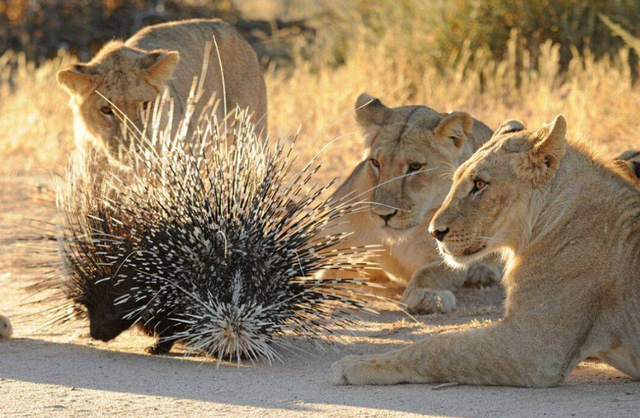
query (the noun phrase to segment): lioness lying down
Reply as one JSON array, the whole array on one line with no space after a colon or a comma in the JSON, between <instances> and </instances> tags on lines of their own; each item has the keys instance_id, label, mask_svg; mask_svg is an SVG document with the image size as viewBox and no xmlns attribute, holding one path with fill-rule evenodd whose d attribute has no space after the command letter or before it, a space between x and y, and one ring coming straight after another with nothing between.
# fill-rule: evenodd
<instances>
[{"instance_id":1,"label":"lioness lying down","mask_svg":"<svg viewBox=\"0 0 640 418\"><path fill-rule=\"evenodd\" d=\"M624 172L612 162L599 159L586 145L566 141L566 120L559 115L552 124L535 131L527 131L519 121L504 123L487 143L456 171L451 191L430 224L429 230L439 241L440 250L451 265L465 265L493 252L501 252L507 261L503 283L506 289L506 315L500 322L478 329L436 335L406 348L380 355L347 357L332 366L333 381L345 384L392 384L404 382L456 382L470 384L505 385L536 387L554 386L561 382L579 362L590 356L596 357L634 378L640 378L640 194Z\"/></svg>"},{"instance_id":2,"label":"lioness lying down","mask_svg":"<svg viewBox=\"0 0 640 418\"><path fill-rule=\"evenodd\" d=\"M492 136L492 131L485 125L462 112L440 113L425 106L408 106L389 108L377 99L363 92L356 101L356 119L364 131L365 157L331 198L336 200L351 201L363 200L371 203L369 210L357 212L347 216L347 222L340 226L346 232L353 232L346 245L382 245L385 252L375 259L389 278L405 288L402 300L412 313L450 312L457 305L453 292L467 281L474 283L487 283L500 279L500 269L494 265L483 263L474 265L468 270L454 270L445 265L437 250L436 242L432 237L424 233L435 211L443 201L451 185L451 172Z\"/></svg>"},{"instance_id":3,"label":"lioness lying down","mask_svg":"<svg viewBox=\"0 0 640 418\"><path fill-rule=\"evenodd\" d=\"M150 26L141 30L125 42L113 41L106 44L90 62L74 65L57 73L57 81L71 96L71 104L74 114L77 147L83 149L86 138L112 158L120 145L129 146L123 139L121 124L122 113L139 128L143 125L138 114L140 107L147 107L167 86L174 102L173 120L178 122L185 112L187 100L195 78L201 76L206 44L216 42L218 47L212 46L206 75L202 81L203 99L198 101L195 110L196 117L202 112L212 95L221 102L225 99L227 111L233 111L237 105L242 110L249 109L259 130L267 130L266 110L266 88L256 54L251 47L232 26L220 20L187 20ZM216 113L220 121L224 118L224 103L220 103Z\"/></svg>"}]
</instances>

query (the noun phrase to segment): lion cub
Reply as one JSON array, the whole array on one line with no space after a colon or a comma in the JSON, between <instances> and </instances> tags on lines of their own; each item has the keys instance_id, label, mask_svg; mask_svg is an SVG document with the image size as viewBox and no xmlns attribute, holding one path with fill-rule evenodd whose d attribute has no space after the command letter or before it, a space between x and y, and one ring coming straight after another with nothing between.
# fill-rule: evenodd
<instances>
[{"instance_id":1,"label":"lion cub","mask_svg":"<svg viewBox=\"0 0 640 418\"><path fill-rule=\"evenodd\" d=\"M340 232L354 232L348 239L347 246L378 244L384 246L384 253L375 259L389 278L405 288L401 299L411 313L451 312L456 306L454 291L467 281L474 284L495 282L501 275L500 269L493 264L480 263L463 270L455 270L445 265L437 250L436 240L424 233L433 215L451 187L451 172L492 136L492 131L485 125L464 112L440 113L426 106L406 106L390 108L377 99L364 92L356 101L356 120L364 130L365 154L362 161L333 195L334 200L370 202L369 210L357 212L347 216Z\"/></svg>"},{"instance_id":2,"label":"lion cub","mask_svg":"<svg viewBox=\"0 0 640 418\"><path fill-rule=\"evenodd\" d=\"M7 317L0 315L0 338L7 338L11 337L13 329L11 323Z\"/></svg>"},{"instance_id":3,"label":"lion cub","mask_svg":"<svg viewBox=\"0 0 640 418\"><path fill-rule=\"evenodd\" d=\"M187 99L195 77L200 77L206 45L215 39L219 50L219 58L214 45L203 85L205 99L198 102L194 111L197 118L213 94L221 101L225 98L227 110L231 111L238 107L243 110L248 108L260 130L267 130L267 109L266 88L257 56L251 47L232 26L220 20L189 20L155 25L143 29L126 41L113 41L106 44L90 62L74 65L57 73L57 81L71 96L71 104L75 120L76 142L78 148L83 149L85 138L89 139L95 146L113 157L121 145L127 146L123 139L121 123L121 112L139 128L142 124L139 117L139 108L145 107L168 87L174 103L173 121L180 120L185 110ZM224 116L224 103L219 103L217 115L220 121Z\"/></svg>"},{"instance_id":4,"label":"lion cub","mask_svg":"<svg viewBox=\"0 0 640 418\"><path fill-rule=\"evenodd\" d=\"M499 252L508 260L503 282L507 294L505 318L498 323L478 329L436 335L406 348L380 355L347 357L333 365L333 378L336 383L367 384L392 384L404 382L453 382L476 384L545 387L560 384L579 362L590 356L596 357L634 378L640 377L640 194L627 176L610 161L601 160L584 144L565 141L567 126L563 116L558 116L551 125L529 132L520 122L511 121L502 125L491 139L456 171L450 193L430 223L429 231L439 242L440 250L451 265L466 265L490 253Z\"/></svg>"}]
</instances>

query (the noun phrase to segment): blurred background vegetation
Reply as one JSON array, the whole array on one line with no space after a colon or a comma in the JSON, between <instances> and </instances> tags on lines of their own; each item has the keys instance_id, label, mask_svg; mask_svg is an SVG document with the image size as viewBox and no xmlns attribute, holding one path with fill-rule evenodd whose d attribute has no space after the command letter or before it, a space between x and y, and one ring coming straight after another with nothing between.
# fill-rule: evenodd
<instances>
[{"instance_id":1,"label":"blurred background vegetation","mask_svg":"<svg viewBox=\"0 0 640 418\"><path fill-rule=\"evenodd\" d=\"M7 50L25 53L28 60L40 62L44 59L55 57L59 50L67 51L82 60L89 60L103 44L114 38L126 39L143 27L169 21L194 18L220 18L234 24L254 46L261 56L268 55L272 58L287 55L275 39L274 32L278 32L279 38L288 35L297 35L308 29L301 20L284 21L274 14L267 19L246 20L231 0L0 0L0 55ZM263 46L266 38L271 40L268 50Z\"/></svg>"},{"instance_id":2,"label":"blurred background vegetation","mask_svg":"<svg viewBox=\"0 0 640 418\"><path fill-rule=\"evenodd\" d=\"M302 127L314 140L298 141L298 152L310 157L332 139L342 138L326 152L330 161L328 175L343 175L360 160L362 148L352 116L353 103L360 92L368 91L390 105L425 104L440 111L464 110L493 127L506 118L520 118L534 125L551 119L558 113L566 114L574 136L586 136L612 154L630 147L640 148L637 133L640 127L637 55L633 47L640 49L640 0L282 0L0 0L0 153L16 160L0 172L50 165L49 160L64 164L68 153L73 146L71 114L66 105L67 97L55 84L54 72L76 59L86 61L107 41L115 37L125 39L146 25L178 19L220 17L235 25L256 49L264 66L269 95L269 119L273 135L287 135Z\"/></svg>"},{"instance_id":3,"label":"blurred background vegetation","mask_svg":"<svg viewBox=\"0 0 640 418\"><path fill-rule=\"evenodd\" d=\"M537 65L539 47L549 40L560 47L560 63L565 69L575 52L583 54L587 51L598 57L616 52L626 44L599 17L604 15L632 33L640 32L640 0L540 0L534 1L502 0L346 0L337 2L328 0L0 0L0 55L8 50L25 52L29 61L55 57L59 49L64 49L86 61L107 41L114 38L127 38L144 26L178 19L218 17L235 24L260 52L271 59L291 53L282 49L292 49L319 43L332 51L332 57L336 65L342 63L356 45L377 45L389 38L394 39L393 49L383 53L392 55L397 48L420 56L420 62L445 68L461 50L488 50L493 59L504 59L513 33L517 33L519 46L528 51L530 61L522 65ZM275 41L282 37L305 34L301 43L285 44ZM311 56L316 52L314 48L303 51Z\"/></svg>"}]
</instances>

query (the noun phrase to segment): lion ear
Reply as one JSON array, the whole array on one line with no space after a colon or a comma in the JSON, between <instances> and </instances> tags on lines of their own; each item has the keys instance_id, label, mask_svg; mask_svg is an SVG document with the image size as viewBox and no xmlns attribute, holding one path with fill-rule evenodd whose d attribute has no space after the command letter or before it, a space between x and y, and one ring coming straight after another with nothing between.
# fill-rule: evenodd
<instances>
[{"instance_id":1,"label":"lion ear","mask_svg":"<svg viewBox=\"0 0 640 418\"><path fill-rule=\"evenodd\" d=\"M96 74L91 67L83 64L76 64L66 69L58 71L56 75L56 79L59 85L73 95L84 95L90 91L94 85Z\"/></svg>"},{"instance_id":2,"label":"lion ear","mask_svg":"<svg viewBox=\"0 0 640 418\"><path fill-rule=\"evenodd\" d=\"M532 152L542 160L545 166L551 170L555 170L559 164L565 153L567 128L567 122L563 115L558 115L551 124L545 127L539 131L540 139L536 143Z\"/></svg>"},{"instance_id":3,"label":"lion ear","mask_svg":"<svg viewBox=\"0 0 640 418\"><path fill-rule=\"evenodd\" d=\"M633 180L637 182L640 178L640 163L636 161L630 160L624 160L618 159L613 161L614 166L618 167L622 171Z\"/></svg>"},{"instance_id":4,"label":"lion ear","mask_svg":"<svg viewBox=\"0 0 640 418\"><path fill-rule=\"evenodd\" d=\"M640 151L634 150L635 149L631 149L622 153L622 154L615 158L615 160L631 160L640 156Z\"/></svg>"},{"instance_id":5,"label":"lion ear","mask_svg":"<svg viewBox=\"0 0 640 418\"><path fill-rule=\"evenodd\" d=\"M525 129L525 125L519 120L509 120L502 123L496 130L493 135L494 137L497 136L515 132L523 131Z\"/></svg>"},{"instance_id":6,"label":"lion ear","mask_svg":"<svg viewBox=\"0 0 640 418\"><path fill-rule=\"evenodd\" d=\"M629 162L630 168L638 179L640 179L640 162L636 161L631 161Z\"/></svg>"},{"instance_id":7,"label":"lion ear","mask_svg":"<svg viewBox=\"0 0 640 418\"><path fill-rule=\"evenodd\" d=\"M551 124L543 127L537 131L530 134L529 139L533 144L533 148L523 154L522 166L522 171L524 175L538 182L545 182L551 179L555 173L565 153L567 128L566 120L562 115L558 115Z\"/></svg>"},{"instance_id":8,"label":"lion ear","mask_svg":"<svg viewBox=\"0 0 640 418\"><path fill-rule=\"evenodd\" d=\"M381 126L383 126L390 116L392 110L386 106L378 99L364 92L357 98L355 106L356 118L359 125L364 129L365 145L365 149L369 148L373 145L372 142L375 134Z\"/></svg>"},{"instance_id":9,"label":"lion ear","mask_svg":"<svg viewBox=\"0 0 640 418\"><path fill-rule=\"evenodd\" d=\"M153 83L155 85L160 87L164 85L168 79L170 79L174 72L180 61L180 54L176 51L167 51L157 50L150 52L143 57L140 63L141 68L147 72L149 78Z\"/></svg>"},{"instance_id":10,"label":"lion ear","mask_svg":"<svg viewBox=\"0 0 640 418\"><path fill-rule=\"evenodd\" d=\"M452 142L456 148L461 148L467 138L467 135L472 132L474 122L470 115L464 112L453 112L442 118L434 130L435 135L441 138Z\"/></svg>"},{"instance_id":11,"label":"lion ear","mask_svg":"<svg viewBox=\"0 0 640 418\"><path fill-rule=\"evenodd\" d=\"M627 150L619 156L614 160L614 164L629 171L630 174L640 179L640 162L638 159L640 156L640 151L634 150Z\"/></svg>"},{"instance_id":12,"label":"lion ear","mask_svg":"<svg viewBox=\"0 0 640 418\"><path fill-rule=\"evenodd\" d=\"M355 106L356 113L356 117L359 123L363 125L371 125L382 126L385 122L390 114L391 110L380 101L379 99L372 96L365 92L363 93L357 98Z\"/></svg>"}]
</instances>

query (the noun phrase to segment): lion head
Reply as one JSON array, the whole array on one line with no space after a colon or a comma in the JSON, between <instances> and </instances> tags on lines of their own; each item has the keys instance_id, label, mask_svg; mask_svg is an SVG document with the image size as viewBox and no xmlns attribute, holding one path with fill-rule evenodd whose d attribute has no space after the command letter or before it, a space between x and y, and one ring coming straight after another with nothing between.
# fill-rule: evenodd
<instances>
[{"instance_id":1,"label":"lion head","mask_svg":"<svg viewBox=\"0 0 640 418\"><path fill-rule=\"evenodd\" d=\"M490 140L456 171L451 190L430 224L429 231L438 242L439 249L451 265L465 265L492 252L516 248L529 229L539 201L536 197L546 189L554 177L565 152L566 120L560 114L551 124L535 131L528 131L520 121L510 121L503 123Z\"/></svg>"},{"instance_id":2,"label":"lion head","mask_svg":"<svg viewBox=\"0 0 640 418\"><path fill-rule=\"evenodd\" d=\"M57 73L57 81L71 96L71 104L77 118L82 121L85 129L96 142L96 146L109 153L113 153L123 141L122 123L124 119L140 128L139 110L155 99L163 90L165 84L179 63L179 53L174 51L155 50L151 52L125 46L122 42L113 41L103 47L96 57L88 63L74 65Z\"/></svg>"},{"instance_id":3,"label":"lion head","mask_svg":"<svg viewBox=\"0 0 640 418\"><path fill-rule=\"evenodd\" d=\"M447 114L439 113L425 106L405 106L394 108L387 107L378 99L363 92L356 101L356 119L363 129L365 138L366 174L373 191L370 197L372 204L368 214L374 224L388 232L408 230L419 225L428 211L441 203L450 187L450 173L472 152L469 139L474 128L474 121L467 113L457 112ZM487 132L486 137L490 136L490 129L482 125Z\"/></svg>"}]
</instances>

